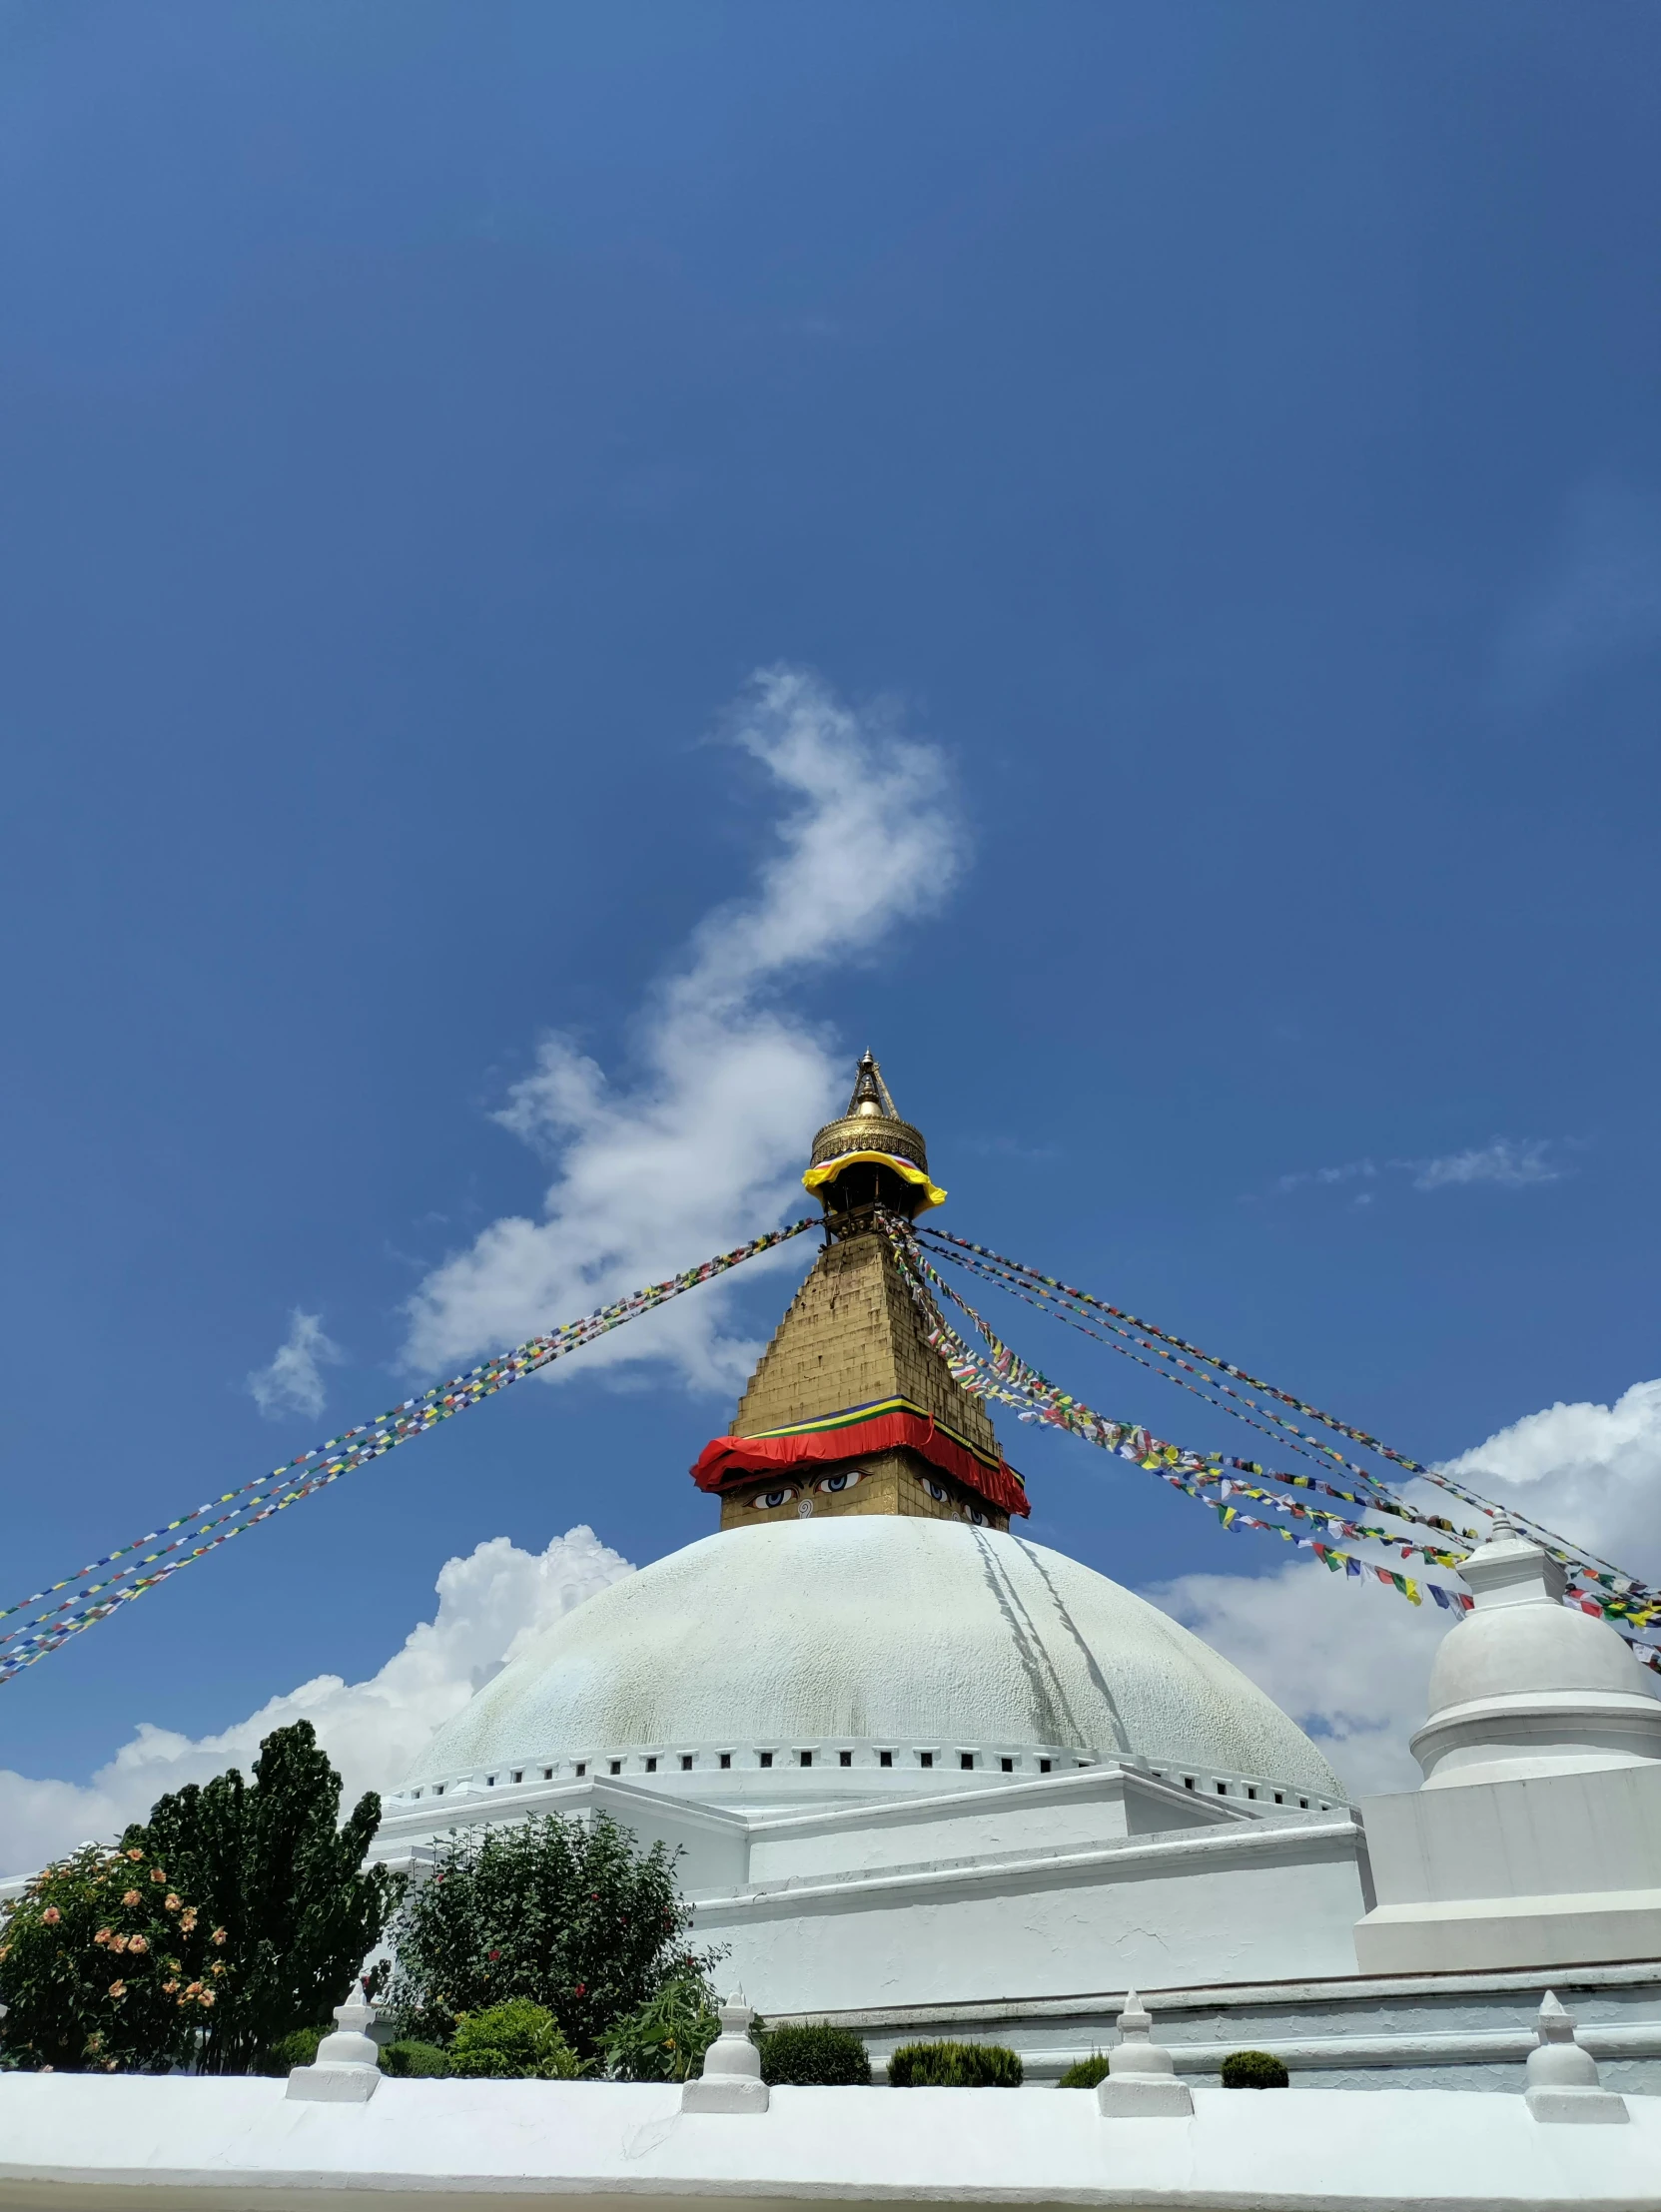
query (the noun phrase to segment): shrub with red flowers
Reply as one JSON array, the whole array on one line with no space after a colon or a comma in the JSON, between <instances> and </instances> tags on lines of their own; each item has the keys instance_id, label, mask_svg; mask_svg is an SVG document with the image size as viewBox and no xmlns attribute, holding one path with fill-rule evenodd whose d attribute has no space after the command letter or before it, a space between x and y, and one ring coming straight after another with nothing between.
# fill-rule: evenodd
<instances>
[{"instance_id":1,"label":"shrub with red flowers","mask_svg":"<svg viewBox=\"0 0 1661 2212\"><path fill-rule=\"evenodd\" d=\"M399 1964L391 2005L404 2035L447 2044L459 2018L520 1997L547 2008L581 2059L598 2054L616 2022L646 2005L668 1984L702 1977L719 1953L693 1954L687 1938L692 1918L677 1889L672 1856L661 1843L642 1852L628 1831L601 1814L589 1825L552 1816L483 1830L457 1841L427 1881L408 1893L391 1933Z\"/></svg>"},{"instance_id":2,"label":"shrub with red flowers","mask_svg":"<svg viewBox=\"0 0 1661 2212\"><path fill-rule=\"evenodd\" d=\"M120 1850L90 1844L45 1868L22 1895L0 1909L0 2000L7 2007L0 2034L6 2062L22 2070L160 2071L191 2057L232 1976L223 1954L225 1930L208 1927L151 1852L136 1845Z\"/></svg>"}]
</instances>

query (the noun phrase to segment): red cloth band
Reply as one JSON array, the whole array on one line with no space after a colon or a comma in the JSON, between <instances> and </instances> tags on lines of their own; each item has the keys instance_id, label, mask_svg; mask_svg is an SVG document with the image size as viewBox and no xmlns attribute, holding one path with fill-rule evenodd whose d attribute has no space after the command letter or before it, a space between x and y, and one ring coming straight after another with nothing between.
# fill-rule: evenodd
<instances>
[{"instance_id":1,"label":"red cloth band","mask_svg":"<svg viewBox=\"0 0 1661 2212\"><path fill-rule=\"evenodd\" d=\"M1004 1461L992 1469L921 1414L896 1411L844 1427L802 1434L752 1438L729 1435L715 1438L704 1447L691 1471L696 1484L707 1492L720 1492L734 1476L786 1470L794 1466L821 1465L906 1446L1010 1516L1028 1516L1031 1510L1023 1487Z\"/></svg>"}]
</instances>

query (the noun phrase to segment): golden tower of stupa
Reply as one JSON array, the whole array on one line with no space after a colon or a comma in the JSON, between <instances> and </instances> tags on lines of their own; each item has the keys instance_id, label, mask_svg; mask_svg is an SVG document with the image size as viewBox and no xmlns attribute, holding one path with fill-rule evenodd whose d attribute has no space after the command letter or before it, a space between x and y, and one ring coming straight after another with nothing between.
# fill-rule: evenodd
<instances>
[{"instance_id":1,"label":"golden tower of stupa","mask_svg":"<svg viewBox=\"0 0 1661 2212\"><path fill-rule=\"evenodd\" d=\"M693 1472L700 1485L720 1494L722 1529L758 1527L789 1516L885 1514L954 1520L1001 1529L1028 1510L1020 1478L1007 1466L984 1404L960 1387L927 1339L929 1320L900 1272L881 1214L912 1219L947 1196L931 1180L924 1134L898 1114L873 1055L864 1054L847 1111L817 1131L804 1181L824 1205L826 1246L780 1321L740 1401L729 1434L708 1445Z\"/></svg>"}]
</instances>

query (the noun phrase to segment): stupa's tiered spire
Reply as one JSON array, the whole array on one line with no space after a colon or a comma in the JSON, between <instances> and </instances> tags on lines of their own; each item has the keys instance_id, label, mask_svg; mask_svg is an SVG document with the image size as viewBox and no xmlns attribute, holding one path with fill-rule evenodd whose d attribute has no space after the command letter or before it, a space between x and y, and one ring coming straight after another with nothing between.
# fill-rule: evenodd
<instances>
[{"instance_id":1,"label":"stupa's tiered spire","mask_svg":"<svg viewBox=\"0 0 1661 2212\"><path fill-rule=\"evenodd\" d=\"M916 1126L900 1117L873 1054L867 1049L860 1063L847 1112L821 1127L814 1138L804 1186L820 1195L833 1236L842 1236L870 1226L871 1207L879 1205L910 1218L945 1201L947 1193L930 1179L925 1138Z\"/></svg>"},{"instance_id":2,"label":"stupa's tiered spire","mask_svg":"<svg viewBox=\"0 0 1661 2212\"><path fill-rule=\"evenodd\" d=\"M722 1528L762 1526L777 1518L833 1513L913 1515L1004 1528L1027 1508L1021 1480L1006 1464L984 1404L961 1388L927 1338L928 1322L899 1271L880 1214L912 1217L947 1197L931 1178L923 1132L900 1116L872 1053L861 1060L847 1112L817 1131L804 1181L823 1201L828 1242L765 1350L736 1411L730 1434L708 1445L693 1472L701 1485L722 1495Z\"/></svg>"}]
</instances>

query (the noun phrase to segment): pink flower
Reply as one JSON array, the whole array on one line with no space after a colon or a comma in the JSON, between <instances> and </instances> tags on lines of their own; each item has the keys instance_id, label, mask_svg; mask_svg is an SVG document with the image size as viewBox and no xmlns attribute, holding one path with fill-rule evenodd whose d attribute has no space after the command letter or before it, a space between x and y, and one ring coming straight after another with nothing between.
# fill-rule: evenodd
<instances>
[{"instance_id":1,"label":"pink flower","mask_svg":"<svg viewBox=\"0 0 1661 2212\"><path fill-rule=\"evenodd\" d=\"M138 1905L141 1901L141 1893L135 1888L129 1888L123 1895L121 1900L124 1906L130 1907Z\"/></svg>"},{"instance_id":2,"label":"pink flower","mask_svg":"<svg viewBox=\"0 0 1661 2212\"><path fill-rule=\"evenodd\" d=\"M144 1855L143 1850L137 1847L132 1847L125 1854L130 1861L141 1862Z\"/></svg>"},{"instance_id":3,"label":"pink flower","mask_svg":"<svg viewBox=\"0 0 1661 2212\"><path fill-rule=\"evenodd\" d=\"M61 1913L59 1908L54 1905L50 1905L45 1908L42 1917L47 1924L56 1924L61 1920Z\"/></svg>"},{"instance_id":4,"label":"pink flower","mask_svg":"<svg viewBox=\"0 0 1661 2212\"><path fill-rule=\"evenodd\" d=\"M118 1980L110 1985L109 1994L112 1998L118 2000L124 1997L127 1992L127 1986L124 1981Z\"/></svg>"},{"instance_id":5,"label":"pink flower","mask_svg":"<svg viewBox=\"0 0 1661 2212\"><path fill-rule=\"evenodd\" d=\"M141 1934L134 1934L129 1941L129 1949L134 1953L145 1953L149 1947L147 1938Z\"/></svg>"}]
</instances>

